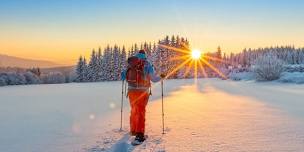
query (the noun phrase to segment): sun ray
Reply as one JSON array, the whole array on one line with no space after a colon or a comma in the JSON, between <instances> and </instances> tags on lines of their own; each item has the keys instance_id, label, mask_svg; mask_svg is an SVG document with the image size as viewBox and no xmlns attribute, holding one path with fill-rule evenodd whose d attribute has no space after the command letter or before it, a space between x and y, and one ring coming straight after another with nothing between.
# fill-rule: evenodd
<instances>
[{"instance_id":1,"label":"sun ray","mask_svg":"<svg viewBox=\"0 0 304 152\"><path fill-rule=\"evenodd\" d=\"M201 61L200 59L198 63L199 63L200 70L201 69L204 76L204 78L208 78L208 76L206 72L204 67L203 66L201 62Z\"/></svg>"},{"instance_id":2,"label":"sun ray","mask_svg":"<svg viewBox=\"0 0 304 152\"><path fill-rule=\"evenodd\" d=\"M197 79L198 77L197 63L197 60L195 60L194 64L195 62L194 66L194 70L195 74L194 72L194 78Z\"/></svg>"},{"instance_id":3,"label":"sun ray","mask_svg":"<svg viewBox=\"0 0 304 152\"><path fill-rule=\"evenodd\" d=\"M181 43L181 44L184 48L190 52L190 48L184 43Z\"/></svg>"},{"instance_id":4,"label":"sun ray","mask_svg":"<svg viewBox=\"0 0 304 152\"><path fill-rule=\"evenodd\" d=\"M216 58L218 57L213 57L206 55L204 55L204 57L211 60L216 61L227 64L231 64L232 65L237 66L237 64L234 64L229 62L222 59Z\"/></svg>"},{"instance_id":5,"label":"sun ray","mask_svg":"<svg viewBox=\"0 0 304 152\"><path fill-rule=\"evenodd\" d=\"M186 69L185 74L184 72L183 77L187 77L186 76L190 71L194 60L191 60L188 67Z\"/></svg>"},{"instance_id":6,"label":"sun ray","mask_svg":"<svg viewBox=\"0 0 304 152\"><path fill-rule=\"evenodd\" d=\"M174 73L181 68L191 60L191 58L189 58L186 60L174 69L168 74L166 75L165 79L166 79L172 75Z\"/></svg>"},{"instance_id":7,"label":"sun ray","mask_svg":"<svg viewBox=\"0 0 304 152\"><path fill-rule=\"evenodd\" d=\"M209 62L208 60L220 62L220 63L231 64L231 63L219 58L206 55L207 54L202 54L198 57L197 58L198 55L194 57L193 51L198 51L196 50L191 50L185 43L181 43L181 44L183 48L177 48L175 47L162 44L159 44L159 47L174 51L181 53L185 53L186 55L170 58L169 61L184 60L183 62L175 67L169 68L167 72L168 72L165 78L166 79L170 77L173 74L180 69L185 66L185 71L184 72L183 77L186 77L189 72L194 68L194 79L197 79L199 76L199 72L198 68L200 68L200 70L205 78L208 78L208 75L205 69L205 65L218 74L222 77L226 79L227 79L226 75L224 74L218 69L210 63ZM186 66L185 65L189 63L190 64Z\"/></svg>"},{"instance_id":8,"label":"sun ray","mask_svg":"<svg viewBox=\"0 0 304 152\"><path fill-rule=\"evenodd\" d=\"M169 59L169 61L173 61L186 59L190 57L190 55L182 55L184 56L174 57Z\"/></svg>"},{"instance_id":9,"label":"sun ray","mask_svg":"<svg viewBox=\"0 0 304 152\"><path fill-rule=\"evenodd\" d=\"M203 63L204 63L214 71L220 75L222 77L226 79L228 78L221 72L207 61L205 59L201 59Z\"/></svg>"},{"instance_id":10,"label":"sun ray","mask_svg":"<svg viewBox=\"0 0 304 152\"><path fill-rule=\"evenodd\" d=\"M161 47L167 49L172 50L183 53L188 54L189 54L190 51L186 51L189 49L183 50L185 49L181 49L174 47L161 44L158 45Z\"/></svg>"},{"instance_id":11,"label":"sun ray","mask_svg":"<svg viewBox=\"0 0 304 152\"><path fill-rule=\"evenodd\" d=\"M206 55L204 55L205 58L216 61L224 63L226 63L228 62L224 60L219 58Z\"/></svg>"},{"instance_id":12,"label":"sun ray","mask_svg":"<svg viewBox=\"0 0 304 152\"><path fill-rule=\"evenodd\" d=\"M194 71L195 72L194 75L194 83L197 84L198 75L197 64L198 60L195 60Z\"/></svg>"}]
</instances>

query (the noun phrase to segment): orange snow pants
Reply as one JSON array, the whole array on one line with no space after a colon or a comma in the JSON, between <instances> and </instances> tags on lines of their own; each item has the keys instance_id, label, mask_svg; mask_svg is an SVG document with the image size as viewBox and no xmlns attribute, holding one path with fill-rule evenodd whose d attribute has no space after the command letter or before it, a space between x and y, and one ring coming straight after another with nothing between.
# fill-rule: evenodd
<instances>
[{"instance_id":1,"label":"orange snow pants","mask_svg":"<svg viewBox=\"0 0 304 152\"><path fill-rule=\"evenodd\" d=\"M131 106L130 123L130 132L133 133L144 133L145 129L145 117L146 107L149 97L149 96L148 92L144 91L136 91L130 90L128 93L130 105Z\"/></svg>"}]
</instances>

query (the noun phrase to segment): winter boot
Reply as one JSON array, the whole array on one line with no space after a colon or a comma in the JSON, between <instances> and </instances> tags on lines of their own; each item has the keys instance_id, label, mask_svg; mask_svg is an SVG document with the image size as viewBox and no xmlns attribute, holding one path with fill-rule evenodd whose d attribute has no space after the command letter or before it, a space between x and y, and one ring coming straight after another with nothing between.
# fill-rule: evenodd
<instances>
[{"instance_id":1,"label":"winter boot","mask_svg":"<svg viewBox=\"0 0 304 152\"><path fill-rule=\"evenodd\" d=\"M134 140L131 144L135 146L138 145L142 144L146 139L144 134L142 133L137 133L137 134Z\"/></svg>"}]
</instances>

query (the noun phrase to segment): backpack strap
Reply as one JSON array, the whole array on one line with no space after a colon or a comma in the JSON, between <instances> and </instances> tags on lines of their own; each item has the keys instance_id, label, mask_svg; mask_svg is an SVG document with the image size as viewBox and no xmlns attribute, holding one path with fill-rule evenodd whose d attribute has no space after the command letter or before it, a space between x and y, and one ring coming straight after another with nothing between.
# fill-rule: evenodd
<instances>
[{"instance_id":1,"label":"backpack strap","mask_svg":"<svg viewBox=\"0 0 304 152\"><path fill-rule=\"evenodd\" d=\"M152 96L152 89L150 85L149 90L149 95Z\"/></svg>"}]
</instances>

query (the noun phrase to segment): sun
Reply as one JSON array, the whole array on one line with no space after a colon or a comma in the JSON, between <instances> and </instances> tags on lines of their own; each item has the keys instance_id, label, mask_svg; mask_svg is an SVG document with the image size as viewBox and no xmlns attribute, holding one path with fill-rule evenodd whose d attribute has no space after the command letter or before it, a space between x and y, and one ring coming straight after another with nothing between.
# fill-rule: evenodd
<instances>
[{"instance_id":1,"label":"sun","mask_svg":"<svg viewBox=\"0 0 304 152\"><path fill-rule=\"evenodd\" d=\"M195 49L191 51L191 55L192 59L198 60L199 59L200 59L202 54L200 50L197 50Z\"/></svg>"}]
</instances>

